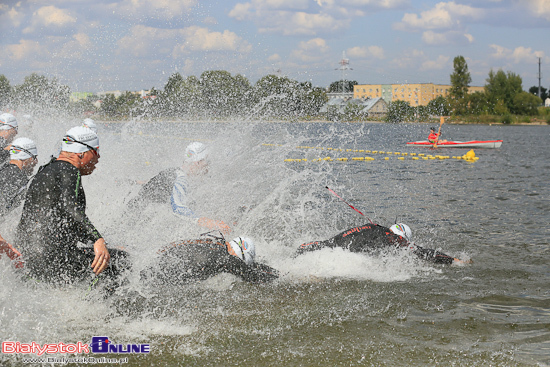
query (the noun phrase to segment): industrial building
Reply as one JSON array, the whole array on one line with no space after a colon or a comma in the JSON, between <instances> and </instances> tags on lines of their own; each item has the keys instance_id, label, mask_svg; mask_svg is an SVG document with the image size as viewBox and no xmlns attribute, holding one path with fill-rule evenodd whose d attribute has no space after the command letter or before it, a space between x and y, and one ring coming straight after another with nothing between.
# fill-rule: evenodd
<instances>
[{"instance_id":1,"label":"industrial building","mask_svg":"<svg viewBox=\"0 0 550 367\"><path fill-rule=\"evenodd\" d=\"M452 86L429 83L420 83L416 84L363 84L354 86L353 99L382 98L388 103L399 100L408 102L412 107L421 106L426 106L432 100L440 96L448 97ZM480 92L484 92L484 87L469 87L468 93Z\"/></svg>"}]
</instances>

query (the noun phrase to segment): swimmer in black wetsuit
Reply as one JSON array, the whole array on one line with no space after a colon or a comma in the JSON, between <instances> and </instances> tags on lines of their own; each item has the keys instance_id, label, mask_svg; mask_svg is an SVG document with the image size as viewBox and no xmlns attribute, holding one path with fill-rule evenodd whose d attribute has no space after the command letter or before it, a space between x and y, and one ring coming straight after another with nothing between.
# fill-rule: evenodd
<instances>
[{"instance_id":1,"label":"swimmer in black wetsuit","mask_svg":"<svg viewBox=\"0 0 550 367\"><path fill-rule=\"evenodd\" d=\"M135 215L141 213L145 207L151 203L170 204L172 212L184 220L192 221L202 227L212 230L217 230L227 235L231 232L231 228L225 222L200 215L200 210L194 202L191 188L189 180L193 178L198 179L208 172L208 149L203 143L197 142L193 142L186 147L184 161L182 166L177 168L170 168L162 171L147 182L139 191L136 197L129 202L127 214L130 220L135 221Z\"/></svg>"},{"instance_id":2,"label":"swimmer in black wetsuit","mask_svg":"<svg viewBox=\"0 0 550 367\"><path fill-rule=\"evenodd\" d=\"M8 164L0 167L0 218L7 214L12 210L18 206L23 195L30 176L32 175L33 170L37 163L37 149L35 144L31 139L25 138L19 138L14 140L10 146L9 151L10 160ZM17 250L0 235L0 258L4 253L13 261L16 268L22 268L21 255Z\"/></svg>"},{"instance_id":3,"label":"swimmer in black wetsuit","mask_svg":"<svg viewBox=\"0 0 550 367\"><path fill-rule=\"evenodd\" d=\"M327 247L333 248L340 247L348 250L351 252L360 252L373 253L377 251L389 248L402 248L410 250L421 259L440 264L467 263L472 261L463 261L432 249L426 249L414 244L410 241L412 233L409 227L401 223L397 223L389 228L375 224L367 224L347 230L325 241L318 241L302 244L297 251L297 255Z\"/></svg>"},{"instance_id":4,"label":"swimmer in black wetsuit","mask_svg":"<svg viewBox=\"0 0 550 367\"><path fill-rule=\"evenodd\" d=\"M10 158L9 151L5 150L13 140L17 134L18 128L18 124L16 118L12 115L8 113L2 113L0 116L0 166L7 164Z\"/></svg>"},{"instance_id":5,"label":"swimmer in black wetsuit","mask_svg":"<svg viewBox=\"0 0 550 367\"><path fill-rule=\"evenodd\" d=\"M33 279L62 283L70 283L90 277L92 272L98 275L104 273L111 278L115 278L128 264L126 251L107 249L105 241L85 213L86 200L82 183L82 176L92 174L99 159L99 139L93 131L84 127L75 127L67 132L62 144L62 150L58 159L54 158L46 165L40 168L28 190L16 236L16 245L23 255L26 273ZM85 246L80 247L79 242Z\"/></svg>"},{"instance_id":6,"label":"swimmer in black wetsuit","mask_svg":"<svg viewBox=\"0 0 550 367\"><path fill-rule=\"evenodd\" d=\"M213 238L215 239L205 238L176 242L169 245L159 251L159 257L155 265L141 273L143 280L149 280L154 284L177 286L186 284L193 281L204 280L223 272L233 274L248 282L255 283L267 282L278 278L278 272L267 265L255 262L255 245L249 238L238 237L228 243L222 238Z\"/></svg>"},{"instance_id":7,"label":"swimmer in black wetsuit","mask_svg":"<svg viewBox=\"0 0 550 367\"><path fill-rule=\"evenodd\" d=\"M13 141L9 148L10 160L8 164L0 167L0 215L4 215L19 205L20 199L25 195L22 195L37 162L37 149L36 145L31 139L25 138L18 138Z\"/></svg>"}]
</instances>

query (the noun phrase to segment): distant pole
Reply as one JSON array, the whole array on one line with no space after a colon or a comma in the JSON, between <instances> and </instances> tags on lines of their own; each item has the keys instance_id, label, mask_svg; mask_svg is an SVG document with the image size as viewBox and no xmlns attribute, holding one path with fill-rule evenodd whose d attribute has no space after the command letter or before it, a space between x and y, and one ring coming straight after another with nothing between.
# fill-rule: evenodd
<instances>
[{"instance_id":1,"label":"distant pole","mask_svg":"<svg viewBox=\"0 0 550 367\"><path fill-rule=\"evenodd\" d=\"M354 70L350 68L349 67L349 59L346 58L345 51L343 51L343 56L341 61L339 62L340 66L337 70L340 69L342 72L342 94L345 93L344 87L345 71L346 70Z\"/></svg>"},{"instance_id":2,"label":"distant pole","mask_svg":"<svg viewBox=\"0 0 550 367\"><path fill-rule=\"evenodd\" d=\"M538 97L541 98L541 81L542 77L541 72L541 57L539 57L538 68L539 68L538 75L539 84L538 87Z\"/></svg>"}]
</instances>

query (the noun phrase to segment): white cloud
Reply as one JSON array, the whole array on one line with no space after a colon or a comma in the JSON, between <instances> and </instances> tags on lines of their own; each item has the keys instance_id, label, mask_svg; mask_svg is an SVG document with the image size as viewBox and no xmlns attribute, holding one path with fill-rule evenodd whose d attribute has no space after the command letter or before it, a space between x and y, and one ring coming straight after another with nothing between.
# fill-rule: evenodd
<instances>
[{"instance_id":1,"label":"white cloud","mask_svg":"<svg viewBox=\"0 0 550 367\"><path fill-rule=\"evenodd\" d=\"M0 4L0 29L3 28L9 29L10 28L15 28L19 27L24 17L24 13L17 9L22 4L18 3L13 7L9 7L7 4Z\"/></svg>"},{"instance_id":2,"label":"white cloud","mask_svg":"<svg viewBox=\"0 0 550 367\"><path fill-rule=\"evenodd\" d=\"M7 57L14 61L24 61L28 62L32 59L36 59L40 55L46 56L49 54L46 46L41 44L37 41L25 40L21 40L19 44L14 44L5 46L6 53Z\"/></svg>"},{"instance_id":3,"label":"white cloud","mask_svg":"<svg viewBox=\"0 0 550 367\"><path fill-rule=\"evenodd\" d=\"M403 17L401 22L394 25L394 28L405 31L418 30L451 29L456 29L456 27L461 26L463 20L476 20L482 18L484 14L484 10L466 5L460 5L452 1L447 3L443 2L438 3L433 9L421 12L420 16L410 13L406 13Z\"/></svg>"},{"instance_id":4,"label":"white cloud","mask_svg":"<svg viewBox=\"0 0 550 367\"><path fill-rule=\"evenodd\" d=\"M227 51L250 52L251 48L250 44L237 35L233 32L226 30L222 32L212 32L205 28L194 26L183 29L183 33L186 38L186 45L193 51Z\"/></svg>"},{"instance_id":5,"label":"white cloud","mask_svg":"<svg viewBox=\"0 0 550 367\"><path fill-rule=\"evenodd\" d=\"M304 12L273 11L262 21L258 23L258 28L260 33L277 33L285 35L299 35L314 36L320 33L328 33L349 27L349 22L342 19L336 19L331 15L324 13L317 13L313 14Z\"/></svg>"},{"instance_id":6,"label":"white cloud","mask_svg":"<svg viewBox=\"0 0 550 367\"><path fill-rule=\"evenodd\" d=\"M291 52L291 57L305 63L319 61L325 58L326 54L328 54L330 50L324 39L319 38L315 38L305 42L300 42L298 49Z\"/></svg>"},{"instance_id":7,"label":"white cloud","mask_svg":"<svg viewBox=\"0 0 550 367\"><path fill-rule=\"evenodd\" d=\"M279 54L273 54L268 57L268 61L273 62L277 62L281 61L281 58Z\"/></svg>"},{"instance_id":8,"label":"white cloud","mask_svg":"<svg viewBox=\"0 0 550 367\"><path fill-rule=\"evenodd\" d=\"M218 23L218 20L216 18L212 17L206 17L203 21L204 24L215 25L219 24Z\"/></svg>"},{"instance_id":9,"label":"white cloud","mask_svg":"<svg viewBox=\"0 0 550 367\"><path fill-rule=\"evenodd\" d=\"M515 0L520 5L525 5L535 16L543 18L550 21L550 1L546 0Z\"/></svg>"},{"instance_id":10,"label":"white cloud","mask_svg":"<svg viewBox=\"0 0 550 367\"><path fill-rule=\"evenodd\" d=\"M154 28L142 25L138 25L133 27L129 34L121 38L118 42L120 54L128 54L135 57L150 58L171 57L176 58L193 51L230 51L243 53L247 53L251 51L251 45L233 32L226 30L222 32L212 32L207 28L195 26L174 30Z\"/></svg>"},{"instance_id":11,"label":"white cloud","mask_svg":"<svg viewBox=\"0 0 550 367\"><path fill-rule=\"evenodd\" d=\"M427 60L423 50L413 49L411 50L405 51L397 58L392 59L390 63L395 67L399 69L406 70L413 70L417 68L419 64Z\"/></svg>"},{"instance_id":12,"label":"white cloud","mask_svg":"<svg viewBox=\"0 0 550 367\"><path fill-rule=\"evenodd\" d=\"M251 3L237 3L233 9L228 13L228 16L237 20L240 21L248 20L253 18L252 5Z\"/></svg>"},{"instance_id":13,"label":"white cloud","mask_svg":"<svg viewBox=\"0 0 550 367\"><path fill-rule=\"evenodd\" d=\"M86 53L93 49L93 45L88 35L82 33L78 33L73 35L71 40L63 44L59 53L59 56L63 57L67 59L79 59L83 58Z\"/></svg>"},{"instance_id":14,"label":"white cloud","mask_svg":"<svg viewBox=\"0 0 550 367\"><path fill-rule=\"evenodd\" d=\"M229 12L228 16L239 21L254 21L261 33L277 33L285 35L316 35L333 32L348 28L354 18L365 16L366 9L385 8L391 8L409 2L407 0L281 0L254 0L244 3L237 3Z\"/></svg>"},{"instance_id":15,"label":"white cloud","mask_svg":"<svg viewBox=\"0 0 550 367\"><path fill-rule=\"evenodd\" d=\"M23 34L27 34L35 32L40 30L44 28L57 28L55 29L63 28L67 26L73 26L76 22L76 18L71 15L69 11L52 6L46 6L40 8L34 12L32 18L31 25L23 30Z\"/></svg>"},{"instance_id":16,"label":"white cloud","mask_svg":"<svg viewBox=\"0 0 550 367\"><path fill-rule=\"evenodd\" d=\"M360 6L368 6L381 8L385 8L389 9L396 8L409 4L411 2L408 0L345 0L341 2L345 5Z\"/></svg>"},{"instance_id":17,"label":"white cloud","mask_svg":"<svg viewBox=\"0 0 550 367\"><path fill-rule=\"evenodd\" d=\"M347 55L352 58L369 58L384 59L385 57L384 48L377 46L371 46L367 47L355 47L347 49Z\"/></svg>"},{"instance_id":18,"label":"white cloud","mask_svg":"<svg viewBox=\"0 0 550 367\"><path fill-rule=\"evenodd\" d=\"M180 18L182 15L189 14L192 9L198 2L198 0L125 0L108 5L108 7L114 14L124 18L139 19L143 20L147 19L170 20Z\"/></svg>"},{"instance_id":19,"label":"white cloud","mask_svg":"<svg viewBox=\"0 0 550 367\"><path fill-rule=\"evenodd\" d=\"M528 63L536 63L539 57L544 58L545 55L543 51L534 51L530 48L528 48L521 46L518 47L513 50L494 44L489 45L495 51L490 55L496 59L502 59L507 60L516 64L523 62Z\"/></svg>"},{"instance_id":20,"label":"white cloud","mask_svg":"<svg viewBox=\"0 0 550 367\"><path fill-rule=\"evenodd\" d=\"M473 42L474 40L473 36L459 31L452 31L442 32L438 33L430 30L423 33L422 39L426 44L434 46L441 46L453 44L453 45L460 44L468 44Z\"/></svg>"},{"instance_id":21,"label":"white cloud","mask_svg":"<svg viewBox=\"0 0 550 367\"><path fill-rule=\"evenodd\" d=\"M437 59L435 60L427 60L423 62L420 68L420 70L426 71L433 70L439 70L444 69L447 65L450 58L450 57L442 55L439 55Z\"/></svg>"}]
</instances>

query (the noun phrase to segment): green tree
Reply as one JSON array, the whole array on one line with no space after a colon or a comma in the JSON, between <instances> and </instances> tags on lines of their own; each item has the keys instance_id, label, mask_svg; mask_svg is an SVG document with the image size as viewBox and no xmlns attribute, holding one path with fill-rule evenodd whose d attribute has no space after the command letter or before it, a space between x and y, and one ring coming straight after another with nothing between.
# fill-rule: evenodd
<instances>
[{"instance_id":1,"label":"green tree","mask_svg":"<svg viewBox=\"0 0 550 367\"><path fill-rule=\"evenodd\" d=\"M214 116L221 116L238 115L243 112L243 107L246 106L245 97L250 91L251 87L247 79L239 75L233 78L229 72L220 70L218 71L207 71L202 73L199 81L201 88L202 100L204 111Z\"/></svg>"},{"instance_id":2,"label":"green tree","mask_svg":"<svg viewBox=\"0 0 550 367\"><path fill-rule=\"evenodd\" d=\"M141 96L130 91L126 91L120 96L116 100L116 104L117 108L116 115L120 117L131 117L143 114L142 103Z\"/></svg>"},{"instance_id":3,"label":"green tree","mask_svg":"<svg viewBox=\"0 0 550 367\"><path fill-rule=\"evenodd\" d=\"M538 108L542 102L541 98L530 93L523 91L515 95L513 102L513 108L512 112L516 114L533 116L538 114Z\"/></svg>"},{"instance_id":4,"label":"green tree","mask_svg":"<svg viewBox=\"0 0 550 367\"><path fill-rule=\"evenodd\" d=\"M347 103L344 109L343 115L344 119L348 120L354 120L359 118L360 117L364 116L363 110L364 106L352 103Z\"/></svg>"},{"instance_id":5,"label":"green tree","mask_svg":"<svg viewBox=\"0 0 550 367\"><path fill-rule=\"evenodd\" d=\"M475 92L470 95L469 102L470 100L469 106L469 110L471 114L476 115L488 114L490 110L489 102L488 102L486 93L482 92Z\"/></svg>"},{"instance_id":6,"label":"green tree","mask_svg":"<svg viewBox=\"0 0 550 367\"><path fill-rule=\"evenodd\" d=\"M430 110L428 106L426 106L418 105L420 106L412 107L414 110L414 116L416 121L427 121L430 115Z\"/></svg>"},{"instance_id":7,"label":"green tree","mask_svg":"<svg viewBox=\"0 0 550 367\"><path fill-rule=\"evenodd\" d=\"M254 99L255 103L254 112L262 116L269 117L293 118L302 115L302 102L303 96L302 89L297 81L285 77L274 75L268 75L259 79L254 86Z\"/></svg>"},{"instance_id":8,"label":"green tree","mask_svg":"<svg viewBox=\"0 0 550 367\"><path fill-rule=\"evenodd\" d=\"M340 81L336 81L331 83L329 87L329 92L332 93L353 93L354 89L354 85L357 85L358 83L357 81L341 80Z\"/></svg>"},{"instance_id":9,"label":"green tree","mask_svg":"<svg viewBox=\"0 0 550 367\"><path fill-rule=\"evenodd\" d=\"M442 96L439 96L429 101L427 105L428 111L430 115L441 116L446 116L450 115L451 110L449 109L451 108L448 99Z\"/></svg>"},{"instance_id":10,"label":"green tree","mask_svg":"<svg viewBox=\"0 0 550 367\"><path fill-rule=\"evenodd\" d=\"M12 96L12 88L9 81L5 75L0 75L0 111L4 106L8 105L10 100Z\"/></svg>"},{"instance_id":11,"label":"green tree","mask_svg":"<svg viewBox=\"0 0 550 367\"><path fill-rule=\"evenodd\" d=\"M390 103L388 107L388 111L385 120L387 122L393 123L397 123L402 122L406 120L410 120L412 115L414 111L413 107L411 107L409 102L400 100L397 100Z\"/></svg>"},{"instance_id":12,"label":"green tree","mask_svg":"<svg viewBox=\"0 0 550 367\"><path fill-rule=\"evenodd\" d=\"M454 114L459 115L463 115L467 113L468 99L468 89L471 82L471 76L468 70L468 66L464 57L462 56L455 57L453 62L454 70L450 77L451 83L451 87L449 94L451 104Z\"/></svg>"},{"instance_id":13,"label":"green tree","mask_svg":"<svg viewBox=\"0 0 550 367\"><path fill-rule=\"evenodd\" d=\"M166 116L176 116L184 114L188 112L187 105L188 101L186 98L188 92L186 82L180 73L176 72L169 77L167 82L165 85L164 90L159 101L155 102Z\"/></svg>"},{"instance_id":14,"label":"green tree","mask_svg":"<svg viewBox=\"0 0 550 367\"><path fill-rule=\"evenodd\" d=\"M51 80L44 76L33 73L29 76L25 77L24 82L20 85L15 87L15 95L20 105L38 106L44 109L49 108L55 110L68 108L69 104L70 89L66 86L58 84L58 80L54 78Z\"/></svg>"},{"instance_id":15,"label":"green tree","mask_svg":"<svg viewBox=\"0 0 550 367\"><path fill-rule=\"evenodd\" d=\"M505 114L503 106L510 112L514 110L514 97L523 91L522 86L522 80L520 76L514 73L510 72L505 73L504 71L500 70L495 73L492 69L489 74L489 76L486 80L485 90L489 104L492 113L499 115Z\"/></svg>"},{"instance_id":16,"label":"green tree","mask_svg":"<svg viewBox=\"0 0 550 367\"><path fill-rule=\"evenodd\" d=\"M541 86L541 95L540 97L543 102L549 97L548 90L545 88ZM529 88L529 93L538 96L538 86L531 86L533 87Z\"/></svg>"},{"instance_id":17,"label":"green tree","mask_svg":"<svg viewBox=\"0 0 550 367\"><path fill-rule=\"evenodd\" d=\"M112 94L105 94L101 99L101 105L100 109L102 114L106 117L114 117L118 115L118 102L116 97Z\"/></svg>"},{"instance_id":18,"label":"green tree","mask_svg":"<svg viewBox=\"0 0 550 367\"><path fill-rule=\"evenodd\" d=\"M302 101L302 114L308 116L314 116L318 115L321 108L328 102L328 98L326 92L323 88L318 87L314 87L309 82L300 84L303 92Z\"/></svg>"}]
</instances>

